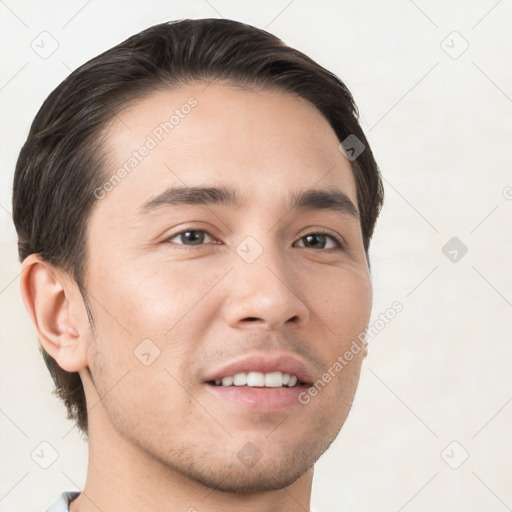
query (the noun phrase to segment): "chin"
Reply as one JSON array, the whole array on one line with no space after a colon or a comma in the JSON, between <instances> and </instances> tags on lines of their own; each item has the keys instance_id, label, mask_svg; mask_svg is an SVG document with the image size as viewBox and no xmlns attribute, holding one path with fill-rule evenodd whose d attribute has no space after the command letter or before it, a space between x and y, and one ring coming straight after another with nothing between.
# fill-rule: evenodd
<instances>
[{"instance_id":1,"label":"chin","mask_svg":"<svg viewBox=\"0 0 512 512\"><path fill-rule=\"evenodd\" d=\"M254 468L250 469L240 466L236 468L226 469L220 468L214 474L215 468L210 468L205 472L198 474L189 474L188 476L205 486L218 491L229 493L251 493L277 490L285 488L292 484L302 476L312 466L301 468L274 468L262 467L257 470Z\"/></svg>"},{"instance_id":2,"label":"chin","mask_svg":"<svg viewBox=\"0 0 512 512\"><path fill-rule=\"evenodd\" d=\"M329 436L322 437L306 440L295 446L286 446L274 447L270 442L262 453L250 442L246 443L237 453L225 448L220 454L211 449L198 460L193 461L186 470L181 469L185 475L203 485L218 491L233 493L246 493L279 490L291 485L308 471L336 438L337 432L331 432Z\"/></svg>"}]
</instances>

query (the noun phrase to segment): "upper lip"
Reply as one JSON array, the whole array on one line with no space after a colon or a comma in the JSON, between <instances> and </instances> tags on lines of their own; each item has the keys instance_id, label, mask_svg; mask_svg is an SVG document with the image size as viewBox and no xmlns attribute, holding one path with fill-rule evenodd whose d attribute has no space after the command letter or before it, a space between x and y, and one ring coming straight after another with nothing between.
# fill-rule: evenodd
<instances>
[{"instance_id":1,"label":"upper lip","mask_svg":"<svg viewBox=\"0 0 512 512\"><path fill-rule=\"evenodd\" d=\"M208 374L205 379L205 382L218 380L228 376L233 376L239 373L247 373L252 371L256 372L267 373L279 371L296 376L300 382L307 384L312 382L311 373L305 364L294 356L284 353L275 353L267 354L254 354L238 359L233 360Z\"/></svg>"}]
</instances>

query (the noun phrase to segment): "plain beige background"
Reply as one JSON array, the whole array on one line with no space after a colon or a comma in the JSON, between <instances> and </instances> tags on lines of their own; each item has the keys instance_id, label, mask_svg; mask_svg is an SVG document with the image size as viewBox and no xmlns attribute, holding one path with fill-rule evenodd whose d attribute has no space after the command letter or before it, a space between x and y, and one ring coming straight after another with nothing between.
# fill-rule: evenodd
<instances>
[{"instance_id":1,"label":"plain beige background","mask_svg":"<svg viewBox=\"0 0 512 512\"><path fill-rule=\"evenodd\" d=\"M1 139L0 238L2 261L0 268L1 355L0 362L0 512L42 511L61 491L79 489L85 481L88 447L65 417L65 409L52 394L52 382L37 349L35 332L21 302L15 231L10 217L12 179L15 162L32 120L45 97L78 65L149 25L178 18L228 17L266 28L340 76L353 92L361 110L362 122L385 178L386 200L371 250L374 297L373 324L397 300L404 308L372 338L352 413L336 442L317 464L313 492L313 509L326 512L501 511L512 510L512 445L511 438L512 406L512 275L511 271L512 207L512 43L510 37L512 0L436 1L419 0L315 2L300 0L234 2L222 0L172 1L71 0L37 2L6 0L0 2L0 40L3 51L0 73Z\"/></svg>"}]
</instances>

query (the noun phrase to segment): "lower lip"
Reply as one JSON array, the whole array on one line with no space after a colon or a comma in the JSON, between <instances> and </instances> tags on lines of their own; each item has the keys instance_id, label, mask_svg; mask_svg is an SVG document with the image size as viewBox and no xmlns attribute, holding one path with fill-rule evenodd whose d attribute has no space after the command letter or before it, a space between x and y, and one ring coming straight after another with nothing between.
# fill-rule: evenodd
<instances>
[{"instance_id":1,"label":"lower lip","mask_svg":"<svg viewBox=\"0 0 512 512\"><path fill-rule=\"evenodd\" d=\"M290 388L258 388L230 386L218 386L210 384L206 384L207 390L217 397L221 399L241 405L250 410L256 412L278 412L296 405L301 405L298 396L309 388L307 386L301 385Z\"/></svg>"}]
</instances>

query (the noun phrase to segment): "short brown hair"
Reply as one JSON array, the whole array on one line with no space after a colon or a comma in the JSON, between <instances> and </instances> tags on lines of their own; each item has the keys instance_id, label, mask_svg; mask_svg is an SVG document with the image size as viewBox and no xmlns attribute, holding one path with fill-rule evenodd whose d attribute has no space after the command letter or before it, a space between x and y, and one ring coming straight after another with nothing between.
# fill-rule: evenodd
<instances>
[{"instance_id":1,"label":"short brown hair","mask_svg":"<svg viewBox=\"0 0 512 512\"><path fill-rule=\"evenodd\" d=\"M86 291L85 267L87 260L86 226L96 199L94 192L104 181L104 157L100 134L111 119L128 104L153 92L199 81L220 80L243 86L253 86L296 94L312 103L329 122L341 144L348 136L356 136L365 149L352 164L357 190L357 196L364 247L367 258L369 245L383 201L383 186L379 170L365 136L358 122L358 111L352 96L342 81L301 52L287 46L272 34L243 23L222 19L201 19L170 22L153 26L133 36L82 65L68 76L47 98L36 115L16 165L13 190L13 217L18 235L19 261L36 252L44 260L68 272L75 280L85 301L90 323L94 327ZM40 344L40 349L56 386L55 392L66 405L69 418L74 420L81 431L87 435L87 409L84 391L79 374L64 371Z\"/></svg>"}]
</instances>

